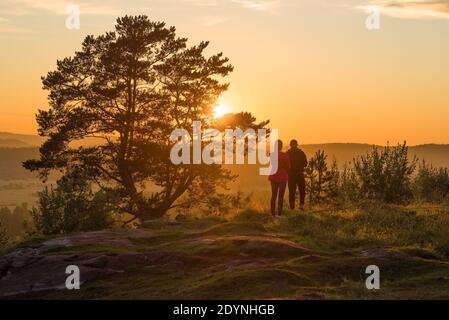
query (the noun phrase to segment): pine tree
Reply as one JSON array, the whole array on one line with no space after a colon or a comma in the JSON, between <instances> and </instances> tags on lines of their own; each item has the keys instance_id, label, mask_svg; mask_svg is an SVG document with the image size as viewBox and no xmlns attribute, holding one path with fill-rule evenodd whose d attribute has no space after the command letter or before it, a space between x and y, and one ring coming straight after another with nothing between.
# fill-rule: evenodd
<instances>
[{"instance_id":1,"label":"pine tree","mask_svg":"<svg viewBox=\"0 0 449 320\"><path fill-rule=\"evenodd\" d=\"M313 156L309 161L308 165L305 170L306 186L306 193L308 197L310 207L311 207L316 203L317 191L317 186L316 188L317 180L316 164L316 160Z\"/></svg>"},{"instance_id":2,"label":"pine tree","mask_svg":"<svg viewBox=\"0 0 449 320\"><path fill-rule=\"evenodd\" d=\"M335 171L339 171L336 168L336 164L337 163L333 164L333 168L330 172L327 166L327 156L324 151L318 150L315 154L311 159L307 168L306 169L306 181L307 193L309 197L309 202L310 206L323 203L332 193L336 191L337 187L332 184L332 180L336 180L337 176Z\"/></svg>"},{"instance_id":3,"label":"pine tree","mask_svg":"<svg viewBox=\"0 0 449 320\"><path fill-rule=\"evenodd\" d=\"M351 202L355 201L358 197L359 191L359 186L356 175L353 169L349 163L345 163L345 164L341 173L340 178L339 188L340 192L340 198L344 203Z\"/></svg>"},{"instance_id":4,"label":"pine tree","mask_svg":"<svg viewBox=\"0 0 449 320\"><path fill-rule=\"evenodd\" d=\"M49 91L49 110L39 110L37 117L39 135L49 138L40 148L40 159L26 161L24 165L26 169L39 172L44 180L52 170L70 174L73 169L82 169L97 187L117 194L120 201L117 205L120 210L141 221L161 218L170 210L183 205L187 202L193 204L213 198L218 189L233 179L232 172L219 165L175 165L170 160L170 151L177 142L170 139L172 131L183 128L192 136L193 121L201 121L202 130L211 129L213 121L213 108L222 93L226 91L229 84L223 81L234 69L222 52L209 56L205 55L210 42L201 42L195 46L188 46L187 39L177 37L175 27L167 27L165 23L152 21L146 16L125 16L117 20L114 31L98 36L86 36L81 49L71 57L57 61L57 70L48 73L43 79L43 88ZM104 142L91 147L73 148L71 142L84 139L94 137ZM260 123L249 123L251 128L265 126L267 121ZM236 118L255 119L249 113ZM146 185L155 185L154 192L148 192ZM228 123L229 129L236 126L232 123Z\"/></svg>"},{"instance_id":5,"label":"pine tree","mask_svg":"<svg viewBox=\"0 0 449 320\"><path fill-rule=\"evenodd\" d=\"M326 197L328 201L333 202L337 201L340 196L340 173L337 161L334 157L331 168L328 173L328 178L327 176L328 183L326 187Z\"/></svg>"}]
</instances>

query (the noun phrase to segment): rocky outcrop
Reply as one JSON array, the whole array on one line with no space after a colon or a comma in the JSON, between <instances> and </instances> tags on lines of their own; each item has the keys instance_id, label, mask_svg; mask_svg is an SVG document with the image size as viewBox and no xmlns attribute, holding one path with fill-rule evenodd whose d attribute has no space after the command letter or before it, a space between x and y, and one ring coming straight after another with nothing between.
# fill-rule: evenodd
<instances>
[{"instance_id":1,"label":"rocky outcrop","mask_svg":"<svg viewBox=\"0 0 449 320\"><path fill-rule=\"evenodd\" d=\"M102 278L136 269L145 270L161 270L179 272L193 265L192 258L202 271L229 271L233 270L263 268L276 259L302 256L310 253L310 251L294 242L270 236L231 236L195 233L190 234L189 238L180 240L179 248L172 242L164 243L155 248L145 245L156 239L153 233L145 229L134 230L111 230L83 233L55 238L33 245L17 249L11 253L0 258L0 299L66 289L65 282L68 276L65 271L69 265L79 266L81 277L81 284ZM191 255L194 249L195 255Z\"/></svg>"},{"instance_id":2,"label":"rocky outcrop","mask_svg":"<svg viewBox=\"0 0 449 320\"><path fill-rule=\"evenodd\" d=\"M129 239L130 236L148 236L149 233L141 230L134 230L112 231L106 231L85 233L48 240L38 244L16 250L0 258L0 297L7 297L44 291L65 289L65 282L67 277L66 270L67 266L72 265L79 266L81 273L81 283L104 276L123 271L126 266L147 264L159 257L149 254L123 253L95 253L57 254L58 250L87 245L111 246L124 248L134 246Z\"/></svg>"}]
</instances>

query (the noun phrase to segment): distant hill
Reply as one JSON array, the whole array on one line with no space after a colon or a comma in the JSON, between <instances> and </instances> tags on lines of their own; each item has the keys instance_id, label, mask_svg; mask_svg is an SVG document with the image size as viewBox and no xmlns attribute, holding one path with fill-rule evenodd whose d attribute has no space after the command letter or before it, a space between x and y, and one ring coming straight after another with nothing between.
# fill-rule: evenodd
<instances>
[{"instance_id":1,"label":"distant hill","mask_svg":"<svg viewBox=\"0 0 449 320\"><path fill-rule=\"evenodd\" d=\"M18 134L5 132L0 132L0 141L3 140L12 140L24 143L29 147L30 146L40 146L45 140L45 138L35 135Z\"/></svg>"},{"instance_id":2,"label":"distant hill","mask_svg":"<svg viewBox=\"0 0 449 320\"><path fill-rule=\"evenodd\" d=\"M378 148L383 148L383 146L375 145L351 143L331 143L327 144L312 144L300 146L310 158L317 150L324 150L331 161L335 157L339 165L341 166L345 163L352 162L355 157L365 154L375 147ZM425 144L427 145L409 146L409 154L410 158L417 157L420 161L425 160L433 165L437 167L449 167L449 144L444 144L440 145L434 144Z\"/></svg>"},{"instance_id":3,"label":"distant hill","mask_svg":"<svg viewBox=\"0 0 449 320\"><path fill-rule=\"evenodd\" d=\"M324 150L328 156L328 160L331 161L335 158L340 166L353 161L354 157L365 154L370 151L374 147L380 147L375 145L352 143L331 143L327 144L310 144L299 146L306 154L310 158L319 150ZM449 145L448 147L448 156L449 154Z\"/></svg>"},{"instance_id":4,"label":"distant hill","mask_svg":"<svg viewBox=\"0 0 449 320\"><path fill-rule=\"evenodd\" d=\"M22 162L28 159L39 157L38 146L46 139L38 136L7 133L0 133L0 180L30 179L36 176L22 168ZM381 147L367 144L349 143L330 143L326 144L309 144L300 146L310 159L317 150L324 150L329 158L329 163L335 157L340 167L347 162L352 162L355 157L365 154L374 147ZM416 156L420 159L439 167L449 167L449 145L428 144L410 147L410 157ZM240 175L238 184L242 186L248 184L254 186L258 185L266 181L266 177L260 177L258 173L258 167L254 165L233 165L228 167L234 172ZM91 145L99 141L91 139L84 145ZM37 147L29 147L30 144ZM81 141L75 144L81 144Z\"/></svg>"},{"instance_id":5,"label":"distant hill","mask_svg":"<svg viewBox=\"0 0 449 320\"><path fill-rule=\"evenodd\" d=\"M22 162L28 159L39 158L39 152L37 147L33 147L31 148L0 148L0 180L18 180L35 179L36 175L26 170L22 166Z\"/></svg>"},{"instance_id":6,"label":"distant hill","mask_svg":"<svg viewBox=\"0 0 449 320\"><path fill-rule=\"evenodd\" d=\"M410 148L410 153L415 155L421 160L426 160L426 162L430 163L434 166L441 167L449 167L449 145L426 144L428 145L423 145L415 146Z\"/></svg>"},{"instance_id":7,"label":"distant hill","mask_svg":"<svg viewBox=\"0 0 449 320\"><path fill-rule=\"evenodd\" d=\"M42 143L46 141L46 137L43 137L36 135L19 134L4 132L0 132L0 147L17 147L14 145L10 146L1 144L1 141L4 140L16 141L16 143L23 143L22 147L39 147ZM91 146L96 144L103 143L103 140L96 138L91 138L80 141L76 141L71 144L75 147L81 146L82 145L87 146Z\"/></svg>"},{"instance_id":8,"label":"distant hill","mask_svg":"<svg viewBox=\"0 0 449 320\"><path fill-rule=\"evenodd\" d=\"M33 145L27 143L20 140L12 139L0 139L0 148L21 148L32 147Z\"/></svg>"}]
</instances>

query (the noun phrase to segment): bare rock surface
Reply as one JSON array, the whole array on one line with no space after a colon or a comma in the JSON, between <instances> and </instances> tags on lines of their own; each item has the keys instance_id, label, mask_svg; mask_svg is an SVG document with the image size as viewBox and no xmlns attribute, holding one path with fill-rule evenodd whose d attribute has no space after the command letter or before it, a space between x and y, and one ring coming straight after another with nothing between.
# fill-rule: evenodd
<instances>
[{"instance_id":1,"label":"bare rock surface","mask_svg":"<svg viewBox=\"0 0 449 320\"><path fill-rule=\"evenodd\" d=\"M103 276L121 272L130 265L142 265L158 258L150 254L126 253L108 253L50 254L56 249L69 249L73 247L85 245L92 245L118 247L133 247L129 237L136 237L151 236L150 232L143 230L105 230L105 231L82 233L48 240L35 245L18 249L0 258L0 298L34 292L63 289L65 288L65 282L68 275L65 272L68 265L75 265L79 267L82 275L81 283Z\"/></svg>"},{"instance_id":2,"label":"bare rock surface","mask_svg":"<svg viewBox=\"0 0 449 320\"><path fill-rule=\"evenodd\" d=\"M114 276L129 276L131 280L137 272L147 272L175 274L180 277L194 269L196 274L228 272L237 272L241 270L272 270L273 266L293 258L307 256L314 252L292 241L276 237L270 234L260 235L253 235L254 230L251 225L245 226L247 234L235 235L228 233L229 224L215 229L216 233L211 232L201 233L186 233L182 236L174 236L159 230L137 229L109 230L81 233L57 237L32 244L25 245L0 258L0 298L35 297L43 296L47 293L66 289L67 267L73 265L79 267L82 287L99 279L118 279Z\"/></svg>"}]
</instances>

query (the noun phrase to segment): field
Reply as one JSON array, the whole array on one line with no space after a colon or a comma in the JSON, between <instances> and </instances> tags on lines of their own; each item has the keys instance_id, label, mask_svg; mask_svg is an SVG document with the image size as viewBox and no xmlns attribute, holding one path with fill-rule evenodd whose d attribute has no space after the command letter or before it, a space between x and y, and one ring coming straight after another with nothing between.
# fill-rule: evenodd
<instances>
[{"instance_id":1,"label":"field","mask_svg":"<svg viewBox=\"0 0 449 320\"><path fill-rule=\"evenodd\" d=\"M1 181L0 179L0 207L8 207L12 210L15 206L19 206L23 203L26 203L30 205L34 205L37 199L38 192L42 190L44 186L40 181L36 180L19 180Z\"/></svg>"},{"instance_id":2,"label":"field","mask_svg":"<svg viewBox=\"0 0 449 320\"><path fill-rule=\"evenodd\" d=\"M310 211L304 213L288 212L285 217L273 221L265 212L248 209L225 217L182 218L155 221L138 229L100 231L53 238L37 239L24 244L0 258L0 274L10 274L0 280L0 296L15 293L8 298L117 299L375 299L424 299L449 298L449 207L420 205L407 207L381 205L367 203L356 208ZM73 291L63 290L65 278L64 269L69 264L80 265L82 282L81 290ZM381 273L381 289L369 291L365 288L366 266L377 265Z\"/></svg>"}]
</instances>

